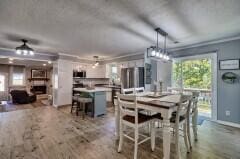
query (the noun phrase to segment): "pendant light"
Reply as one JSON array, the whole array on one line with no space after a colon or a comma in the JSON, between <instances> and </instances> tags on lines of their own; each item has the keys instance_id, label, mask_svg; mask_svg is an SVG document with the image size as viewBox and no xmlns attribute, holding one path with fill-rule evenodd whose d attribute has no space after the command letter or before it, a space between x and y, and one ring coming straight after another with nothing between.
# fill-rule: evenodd
<instances>
[{"instance_id":1,"label":"pendant light","mask_svg":"<svg viewBox=\"0 0 240 159\"><path fill-rule=\"evenodd\" d=\"M93 57L95 61L95 62L92 66L92 68L97 68L95 67L99 66L99 57L97 56L93 56Z\"/></svg>"},{"instance_id":2,"label":"pendant light","mask_svg":"<svg viewBox=\"0 0 240 159\"><path fill-rule=\"evenodd\" d=\"M160 28L156 28L155 30L157 34L157 39L156 46L152 46L148 48L147 49L147 56L152 58L161 59L159 60L169 61L170 59L170 58L167 52L166 45L167 36L168 34L161 29ZM164 35L164 47L163 49L159 48L159 39L158 35L161 34L163 37Z\"/></svg>"},{"instance_id":3,"label":"pendant light","mask_svg":"<svg viewBox=\"0 0 240 159\"><path fill-rule=\"evenodd\" d=\"M34 50L27 45L27 43L28 41L24 39L21 40L23 43L24 44L18 47L16 47L16 54L20 55L29 56L27 55L33 56L34 54Z\"/></svg>"}]
</instances>

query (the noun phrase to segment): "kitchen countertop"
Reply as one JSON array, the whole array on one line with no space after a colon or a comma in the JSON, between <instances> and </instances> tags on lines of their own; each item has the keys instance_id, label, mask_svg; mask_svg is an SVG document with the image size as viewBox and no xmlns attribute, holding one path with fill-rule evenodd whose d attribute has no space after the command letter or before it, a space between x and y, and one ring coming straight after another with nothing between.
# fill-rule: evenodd
<instances>
[{"instance_id":1,"label":"kitchen countertop","mask_svg":"<svg viewBox=\"0 0 240 159\"><path fill-rule=\"evenodd\" d=\"M105 92L112 91L108 88L100 87L96 87L93 89L79 88L74 88L74 91L85 92L90 93L101 92Z\"/></svg>"},{"instance_id":2,"label":"kitchen countertop","mask_svg":"<svg viewBox=\"0 0 240 159\"><path fill-rule=\"evenodd\" d=\"M116 85L102 84L96 84L97 87L104 87L108 88L121 89L121 86Z\"/></svg>"}]
</instances>

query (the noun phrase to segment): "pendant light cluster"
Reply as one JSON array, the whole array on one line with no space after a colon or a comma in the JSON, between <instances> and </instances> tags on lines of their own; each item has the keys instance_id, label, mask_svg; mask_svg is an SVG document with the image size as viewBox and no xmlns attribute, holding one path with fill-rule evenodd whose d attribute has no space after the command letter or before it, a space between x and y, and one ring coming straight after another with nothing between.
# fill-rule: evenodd
<instances>
[{"instance_id":1,"label":"pendant light cluster","mask_svg":"<svg viewBox=\"0 0 240 159\"><path fill-rule=\"evenodd\" d=\"M18 47L16 47L16 54L20 55L29 56L33 56L34 54L34 50L27 45L27 43L28 41L24 39L22 39L23 45L22 45Z\"/></svg>"},{"instance_id":2,"label":"pendant light cluster","mask_svg":"<svg viewBox=\"0 0 240 159\"><path fill-rule=\"evenodd\" d=\"M99 57L97 56L93 56L93 57L95 61L95 62L92 66L92 68L97 68L95 67L99 66Z\"/></svg>"},{"instance_id":3,"label":"pendant light cluster","mask_svg":"<svg viewBox=\"0 0 240 159\"><path fill-rule=\"evenodd\" d=\"M159 60L169 61L170 59L169 55L166 50L167 50L166 47L167 34L168 35L166 32L159 28L156 28L155 30L157 33L157 41L156 46L152 46L148 48L147 49L147 56L152 58L161 59ZM164 36L164 48L162 49L163 48L159 48L158 36L159 34L163 36Z\"/></svg>"}]
</instances>

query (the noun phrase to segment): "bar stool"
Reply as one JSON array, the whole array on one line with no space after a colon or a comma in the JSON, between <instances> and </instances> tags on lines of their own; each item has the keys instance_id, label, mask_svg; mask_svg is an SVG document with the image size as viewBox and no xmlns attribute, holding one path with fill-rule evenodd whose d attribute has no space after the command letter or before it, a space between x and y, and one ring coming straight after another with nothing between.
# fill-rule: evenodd
<instances>
[{"instance_id":1,"label":"bar stool","mask_svg":"<svg viewBox=\"0 0 240 159\"><path fill-rule=\"evenodd\" d=\"M77 100L79 104L76 111L76 112L78 116L78 111L82 110L82 118L84 119L85 117L86 104L92 103L93 99L92 101L92 98L80 97L79 96ZM82 109L81 108L82 106Z\"/></svg>"},{"instance_id":2,"label":"bar stool","mask_svg":"<svg viewBox=\"0 0 240 159\"><path fill-rule=\"evenodd\" d=\"M73 112L73 109L76 109L76 115L77 113L77 108L79 107L80 103L78 101L78 97L79 99L80 95L74 95L73 97L72 95L72 100L71 113ZM75 104L76 102L76 106Z\"/></svg>"}]
</instances>

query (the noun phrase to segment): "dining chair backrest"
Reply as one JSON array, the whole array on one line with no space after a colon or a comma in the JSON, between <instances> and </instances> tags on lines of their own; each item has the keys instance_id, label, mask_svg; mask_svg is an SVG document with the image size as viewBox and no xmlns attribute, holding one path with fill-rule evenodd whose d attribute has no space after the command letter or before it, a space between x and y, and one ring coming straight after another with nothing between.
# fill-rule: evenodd
<instances>
[{"instance_id":1,"label":"dining chair backrest","mask_svg":"<svg viewBox=\"0 0 240 159\"><path fill-rule=\"evenodd\" d=\"M194 92L192 92L192 99L191 108L191 112L196 110L198 106L198 98L200 94L200 92L196 91Z\"/></svg>"},{"instance_id":2,"label":"dining chair backrest","mask_svg":"<svg viewBox=\"0 0 240 159\"><path fill-rule=\"evenodd\" d=\"M135 92L138 93L144 92L145 88L144 90L144 87L137 87L139 88L135 88Z\"/></svg>"},{"instance_id":3,"label":"dining chair backrest","mask_svg":"<svg viewBox=\"0 0 240 159\"><path fill-rule=\"evenodd\" d=\"M137 100L136 96L132 95L118 94L118 103L120 110L120 111L121 116L129 115L130 116L134 116L135 118L136 121L138 119L136 119L138 114L137 105Z\"/></svg>"},{"instance_id":4,"label":"dining chair backrest","mask_svg":"<svg viewBox=\"0 0 240 159\"><path fill-rule=\"evenodd\" d=\"M177 114L176 117L178 120L175 121L179 121L180 116L187 117L188 117L191 106L192 96L190 95L185 95L181 94L180 100L178 104Z\"/></svg>"},{"instance_id":5,"label":"dining chair backrest","mask_svg":"<svg viewBox=\"0 0 240 159\"><path fill-rule=\"evenodd\" d=\"M126 89L122 89L122 94L134 94L134 88L128 88Z\"/></svg>"},{"instance_id":6,"label":"dining chair backrest","mask_svg":"<svg viewBox=\"0 0 240 159\"><path fill-rule=\"evenodd\" d=\"M177 88L167 87L167 92L176 93L182 93L184 91L180 88Z\"/></svg>"}]
</instances>

